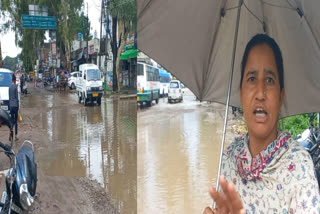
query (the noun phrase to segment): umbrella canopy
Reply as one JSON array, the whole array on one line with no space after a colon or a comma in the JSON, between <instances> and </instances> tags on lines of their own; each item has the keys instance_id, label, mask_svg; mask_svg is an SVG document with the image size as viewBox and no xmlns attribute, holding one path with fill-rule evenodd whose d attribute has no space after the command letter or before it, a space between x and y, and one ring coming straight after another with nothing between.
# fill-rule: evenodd
<instances>
[{"instance_id":1,"label":"umbrella canopy","mask_svg":"<svg viewBox=\"0 0 320 214\"><path fill-rule=\"evenodd\" d=\"M199 1L187 0L166 1L162 0L138 0L138 48L150 57L155 60L178 78L200 99L222 103L226 103L233 52L235 47L234 68L230 104L240 107L239 89L240 85L240 66L245 47L249 40L257 33L266 33L275 39L279 45L283 55L285 87L286 96L281 112L281 117L304 113L320 111L320 99L318 98L320 90L320 0L289 0L285 1L273 0L203 0ZM239 29L235 45L234 41L237 22L237 13L240 1Z\"/></svg>"}]
</instances>

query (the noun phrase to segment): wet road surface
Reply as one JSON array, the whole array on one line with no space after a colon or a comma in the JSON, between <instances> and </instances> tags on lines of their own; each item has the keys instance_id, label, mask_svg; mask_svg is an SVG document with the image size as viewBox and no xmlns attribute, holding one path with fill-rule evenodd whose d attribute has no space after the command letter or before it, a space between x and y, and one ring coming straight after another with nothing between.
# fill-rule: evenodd
<instances>
[{"instance_id":1,"label":"wet road surface","mask_svg":"<svg viewBox=\"0 0 320 214\"><path fill-rule=\"evenodd\" d=\"M223 124L223 119L225 107L219 104L213 104L201 103L197 101L190 91L186 90L184 95L184 99L183 103L168 104L167 98L160 99L158 104L153 103L152 108L140 107L138 110L138 182L138 202L143 201L143 203L138 203L138 213L202 213L205 207L213 204L208 192L209 185L215 185L218 166L221 139ZM227 141L229 144L234 137L231 127L235 125L231 120L228 127Z\"/></svg>"},{"instance_id":2,"label":"wet road surface","mask_svg":"<svg viewBox=\"0 0 320 214\"><path fill-rule=\"evenodd\" d=\"M45 92L41 94L31 94L24 98L23 107L25 111L31 111L35 113L24 119L27 120L39 121L39 130L43 130L47 135L48 141L57 148L54 152L48 153L38 152L38 165L44 172L47 176L59 176L88 177L99 182L109 194L118 209L121 213L136 213L137 206L136 191L137 186L136 179L137 174L136 167L136 156L137 152L136 139L136 99L126 100L103 98L101 106L94 105L86 107L82 104L78 104L77 95L74 93L59 93Z\"/></svg>"}]
</instances>

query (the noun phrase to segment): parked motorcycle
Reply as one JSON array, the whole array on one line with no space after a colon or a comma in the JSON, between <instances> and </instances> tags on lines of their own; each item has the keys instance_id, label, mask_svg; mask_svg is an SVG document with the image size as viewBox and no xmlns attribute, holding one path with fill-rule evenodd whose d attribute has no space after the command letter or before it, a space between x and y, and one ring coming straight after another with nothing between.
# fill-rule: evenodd
<instances>
[{"instance_id":1,"label":"parked motorcycle","mask_svg":"<svg viewBox=\"0 0 320 214\"><path fill-rule=\"evenodd\" d=\"M308 151L312 158L314 165L318 182L320 188L320 132L319 128L314 127L313 121L314 121L316 113L312 113L309 117L309 128L304 131L301 135L298 135L296 139L299 143L301 145Z\"/></svg>"},{"instance_id":2,"label":"parked motorcycle","mask_svg":"<svg viewBox=\"0 0 320 214\"><path fill-rule=\"evenodd\" d=\"M0 152L4 152L5 155L9 158L10 162L10 168L1 172L1 174L5 175L6 184L6 188L2 194L0 205L0 214L4 214L19 213L17 214L27 213L30 209L34 201L34 197L36 192L37 180L37 165L34 159L34 150L32 142L27 140L23 143L20 149L16 155L12 148L13 140L13 133L10 122L11 120L9 114L0 108L0 121L5 125L9 127L10 131L10 137L11 141L10 144L5 144L0 141Z\"/></svg>"}]
</instances>

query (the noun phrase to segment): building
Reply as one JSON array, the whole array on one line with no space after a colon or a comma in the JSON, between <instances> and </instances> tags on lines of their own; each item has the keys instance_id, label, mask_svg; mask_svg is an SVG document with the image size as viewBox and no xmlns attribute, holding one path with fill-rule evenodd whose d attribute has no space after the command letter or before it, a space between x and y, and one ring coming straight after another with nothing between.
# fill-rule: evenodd
<instances>
[{"instance_id":1,"label":"building","mask_svg":"<svg viewBox=\"0 0 320 214\"><path fill-rule=\"evenodd\" d=\"M124 51L121 55L120 60L120 83L125 87L132 88L136 88L136 78L137 72L136 74L137 56L137 34L135 33L130 36L127 40L126 44L124 48Z\"/></svg>"}]
</instances>

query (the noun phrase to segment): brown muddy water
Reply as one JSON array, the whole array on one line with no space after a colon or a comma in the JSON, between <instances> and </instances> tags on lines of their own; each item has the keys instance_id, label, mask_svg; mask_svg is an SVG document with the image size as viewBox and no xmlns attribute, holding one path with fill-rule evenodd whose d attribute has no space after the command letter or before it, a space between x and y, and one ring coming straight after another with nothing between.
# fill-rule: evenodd
<instances>
[{"instance_id":1,"label":"brown muddy water","mask_svg":"<svg viewBox=\"0 0 320 214\"><path fill-rule=\"evenodd\" d=\"M138 191L138 202L143 202L138 204L138 213L183 213L187 214L202 213L205 207L212 205L212 200L209 195L208 189L211 184L215 186L217 173L223 124L223 118L225 109L223 105L202 103L195 101L195 97L185 95L183 103L168 104L166 98L160 100L159 104L155 104L150 108L146 108L138 109ZM230 122L228 130L227 139L228 144L234 137L231 128L234 123Z\"/></svg>"},{"instance_id":2,"label":"brown muddy water","mask_svg":"<svg viewBox=\"0 0 320 214\"><path fill-rule=\"evenodd\" d=\"M24 108L39 108L39 113L34 116L36 120L40 122L40 128L46 131L49 142L55 145L59 148L55 152L43 155L38 153L39 161L39 167L49 176L65 176L82 177L86 176L99 182L107 191L118 209L121 213L137 213L137 168L136 121L136 100L126 100L103 98L101 106L92 106L84 107L83 104L78 104L76 94L66 94L52 93L41 96L31 96L25 100Z\"/></svg>"}]
</instances>

